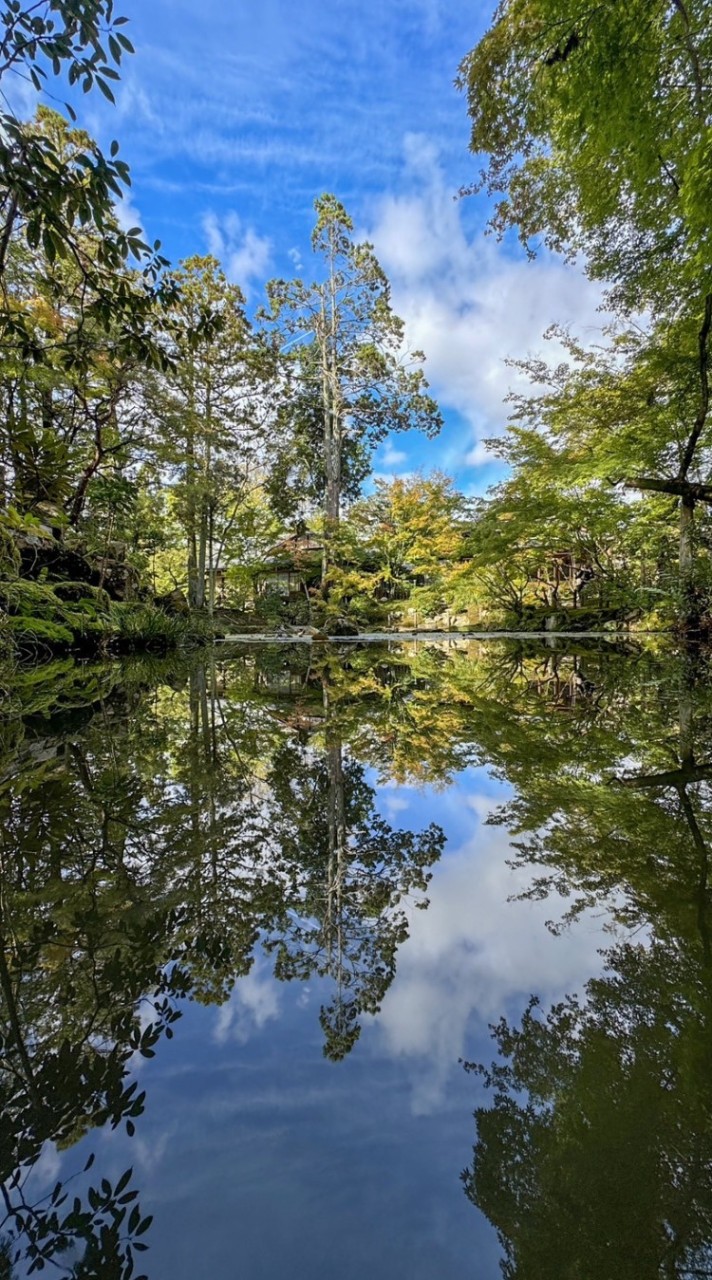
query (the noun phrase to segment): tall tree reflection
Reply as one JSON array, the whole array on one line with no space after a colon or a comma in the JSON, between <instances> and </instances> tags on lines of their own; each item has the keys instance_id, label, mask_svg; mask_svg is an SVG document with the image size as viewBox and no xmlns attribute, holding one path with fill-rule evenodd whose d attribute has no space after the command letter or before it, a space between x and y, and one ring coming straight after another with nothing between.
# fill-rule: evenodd
<instances>
[{"instance_id":1,"label":"tall tree reflection","mask_svg":"<svg viewBox=\"0 0 712 1280\"><path fill-rule=\"evenodd\" d=\"M340 1059L351 1049L360 1032L360 1014L376 1012L394 976L397 948L407 935L407 918L402 904L406 895L424 905L422 894L429 878L429 869L442 852L443 833L433 825L421 833L393 829L375 810L375 790L366 782L364 766L346 756L339 734L330 735L324 752L315 752L309 745L287 744L276 754L270 779L271 828L277 833L283 876L290 886L288 918L271 935L267 946L276 952L275 972L282 978L328 977L332 985L333 997L320 1011L327 1057Z\"/></svg>"},{"instance_id":2,"label":"tall tree reflection","mask_svg":"<svg viewBox=\"0 0 712 1280\"><path fill-rule=\"evenodd\" d=\"M321 1014L326 1054L338 1060L350 1050L358 1036L362 1014L375 1012L395 972L396 949L407 933L405 900L420 901L444 837L434 826L420 833L396 830L379 815L365 765L350 755L338 715L317 675L299 684L286 717L259 665L250 661L220 668L213 662L160 673L128 669L121 684L68 718L32 718L9 730L0 776L0 1178L5 1186L0 1231L8 1255L32 1270L53 1264L67 1275L129 1280L147 1228L129 1172L114 1183L78 1170L75 1186L36 1187L32 1171L48 1141L66 1149L99 1125L134 1127L145 1098L131 1078L132 1055L152 1056L161 1037L170 1037L184 998L217 1004L229 996L237 976L248 973L261 946L272 956L280 979L324 978L332 987ZM313 703L319 714L305 717L301 702Z\"/></svg>"}]
</instances>

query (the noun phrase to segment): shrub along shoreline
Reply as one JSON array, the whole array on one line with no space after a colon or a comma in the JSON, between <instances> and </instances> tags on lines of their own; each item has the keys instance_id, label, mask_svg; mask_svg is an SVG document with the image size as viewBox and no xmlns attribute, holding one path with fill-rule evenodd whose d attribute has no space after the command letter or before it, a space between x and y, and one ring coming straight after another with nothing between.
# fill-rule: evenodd
<instances>
[{"instance_id":1,"label":"shrub along shoreline","mask_svg":"<svg viewBox=\"0 0 712 1280\"><path fill-rule=\"evenodd\" d=\"M79 541L71 542L36 520L10 512L0 516L0 653L23 660L72 653L85 656L139 652L165 653L180 646L206 643L216 631L203 614L191 613L181 593L177 608L174 596L154 599L125 555L125 548L111 548L113 555L93 553Z\"/></svg>"},{"instance_id":2,"label":"shrub along shoreline","mask_svg":"<svg viewBox=\"0 0 712 1280\"><path fill-rule=\"evenodd\" d=\"M181 646L207 643L216 634L216 630L204 617L190 614L178 616L149 601L113 601L104 589L81 582L47 582L16 579L0 582L0 643L6 654L27 658L69 653L88 655L141 652L164 653Z\"/></svg>"}]
</instances>

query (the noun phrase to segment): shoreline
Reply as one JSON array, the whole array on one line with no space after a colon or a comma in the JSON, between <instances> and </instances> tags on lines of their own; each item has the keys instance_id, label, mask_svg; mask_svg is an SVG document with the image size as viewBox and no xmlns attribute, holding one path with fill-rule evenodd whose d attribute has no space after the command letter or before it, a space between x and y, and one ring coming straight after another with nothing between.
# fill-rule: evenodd
<instances>
[{"instance_id":1,"label":"shoreline","mask_svg":"<svg viewBox=\"0 0 712 1280\"><path fill-rule=\"evenodd\" d=\"M456 640L525 639L597 639L617 641L645 636L669 634L664 632L647 631L630 632L594 631L480 631L454 632L401 631L397 632L367 632L353 636L336 636L301 634L288 635L276 633L238 633L215 638L214 644L238 643L283 644L299 643L314 644L340 644L377 643L407 641L450 642Z\"/></svg>"}]
</instances>

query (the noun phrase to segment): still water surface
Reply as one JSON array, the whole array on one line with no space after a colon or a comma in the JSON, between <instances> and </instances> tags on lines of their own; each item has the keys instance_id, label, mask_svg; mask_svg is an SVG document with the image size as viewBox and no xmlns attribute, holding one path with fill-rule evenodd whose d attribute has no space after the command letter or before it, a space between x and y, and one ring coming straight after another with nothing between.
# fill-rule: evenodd
<instances>
[{"instance_id":1,"label":"still water surface","mask_svg":"<svg viewBox=\"0 0 712 1280\"><path fill-rule=\"evenodd\" d=\"M59 1276L191 1280L200 1275L257 1280L394 1280L495 1280L605 1280L712 1276L712 960L707 848L712 828L712 690L700 664L605 648L585 651L458 643L325 650L267 648L166 663L153 661L19 673L13 715L2 727L0 769L1 1176L5 1179L0 1274L20 1280L35 1267Z\"/></svg>"}]
</instances>

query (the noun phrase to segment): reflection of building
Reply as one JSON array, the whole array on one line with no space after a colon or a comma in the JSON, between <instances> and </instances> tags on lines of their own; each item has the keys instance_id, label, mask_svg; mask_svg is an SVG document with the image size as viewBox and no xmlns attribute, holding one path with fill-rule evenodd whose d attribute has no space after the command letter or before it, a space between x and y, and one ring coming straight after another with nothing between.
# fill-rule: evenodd
<instances>
[{"instance_id":1,"label":"reflection of building","mask_svg":"<svg viewBox=\"0 0 712 1280\"><path fill-rule=\"evenodd\" d=\"M322 683L313 679L310 669L297 669L288 666L277 669L256 670L256 684L260 691L269 694L272 704L269 712L280 724L301 734L306 736L323 728L326 720Z\"/></svg>"},{"instance_id":2,"label":"reflection of building","mask_svg":"<svg viewBox=\"0 0 712 1280\"><path fill-rule=\"evenodd\" d=\"M273 592L287 598L304 593L304 589L317 584L321 581L323 541L303 523L299 522L294 533L284 538L270 549L264 559L263 565L256 575L256 589L258 593Z\"/></svg>"}]
</instances>

